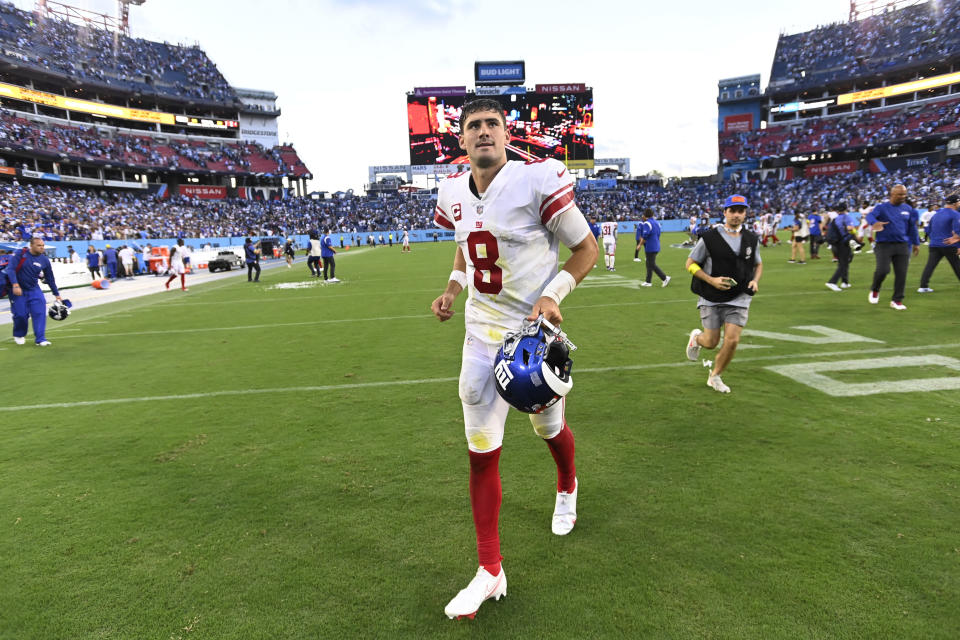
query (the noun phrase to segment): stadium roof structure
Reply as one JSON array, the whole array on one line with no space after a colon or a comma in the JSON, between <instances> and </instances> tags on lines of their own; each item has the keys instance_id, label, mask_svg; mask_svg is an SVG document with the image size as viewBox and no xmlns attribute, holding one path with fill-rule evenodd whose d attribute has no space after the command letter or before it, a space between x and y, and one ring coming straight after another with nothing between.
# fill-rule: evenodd
<instances>
[{"instance_id":1,"label":"stadium roof structure","mask_svg":"<svg viewBox=\"0 0 960 640\"><path fill-rule=\"evenodd\" d=\"M87 9L66 4L52 0L35 0L35 11L36 15L43 17L55 17L82 26L97 26L107 31L113 31L129 37L130 33L129 18L129 5L142 6L147 0L118 0L118 18Z\"/></svg>"},{"instance_id":2,"label":"stadium roof structure","mask_svg":"<svg viewBox=\"0 0 960 640\"><path fill-rule=\"evenodd\" d=\"M850 8L849 21L853 22L873 16L915 5L923 4L928 0L850 0Z\"/></svg>"}]
</instances>

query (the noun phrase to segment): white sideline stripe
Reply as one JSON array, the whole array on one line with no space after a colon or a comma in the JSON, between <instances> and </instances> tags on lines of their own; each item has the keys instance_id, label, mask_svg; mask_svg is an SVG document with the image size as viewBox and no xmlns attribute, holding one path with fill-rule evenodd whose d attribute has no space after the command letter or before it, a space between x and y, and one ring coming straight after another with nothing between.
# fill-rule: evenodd
<instances>
[{"instance_id":1,"label":"white sideline stripe","mask_svg":"<svg viewBox=\"0 0 960 640\"><path fill-rule=\"evenodd\" d=\"M149 396L28 405L0 407L0 412L11 412L42 409L57 409L157 401L184 400L255 394L293 393L347 390L369 388L426 384L438 384L458 381L459 377L438 378L356 383L336 385L310 386L258 389L230 390L160 396ZM851 355L934 349L938 350L960 347L960 343L891 348L862 349L806 354L794 354L774 356L763 356L736 359L738 363L759 361L780 360L825 357L839 355ZM679 362L586 368L574 372L578 374L644 370L661 368L690 367L697 365L688 361Z\"/></svg>"},{"instance_id":2,"label":"white sideline stripe","mask_svg":"<svg viewBox=\"0 0 960 640\"><path fill-rule=\"evenodd\" d=\"M345 323L412 319L434 318L432 314L368 318L339 319L297 322L293 323L274 323L254 325L223 327L210 327L190 329L178 329L132 332L120 332L108 334L88 334L73 336L64 336L64 338L118 337L125 336L150 335L160 335L205 332L244 330L284 327L317 325L322 324ZM107 324L104 322L88 322L85 324Z\"/></svg>"}]
</instances>

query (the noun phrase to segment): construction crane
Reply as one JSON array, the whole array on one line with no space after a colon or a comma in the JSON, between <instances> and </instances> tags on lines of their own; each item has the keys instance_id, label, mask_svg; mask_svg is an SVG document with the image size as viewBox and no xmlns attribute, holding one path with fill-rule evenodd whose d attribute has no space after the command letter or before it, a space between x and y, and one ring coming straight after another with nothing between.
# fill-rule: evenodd
<instances>
[{"instance_id":1,"label":"construction crane","mask_svg":"<svg viewBox=\"0 0 960 640\"><path fill-rule=\"evenodd\" d=\"M35 7L34 12L39 22L50 17L55 17L81 26L101 28L119 35L130 36L129 13L129 5L142 6L147 0L118 0L118 16L112 16L51 0L35 0Z\"/></svg>"}]
</instances>

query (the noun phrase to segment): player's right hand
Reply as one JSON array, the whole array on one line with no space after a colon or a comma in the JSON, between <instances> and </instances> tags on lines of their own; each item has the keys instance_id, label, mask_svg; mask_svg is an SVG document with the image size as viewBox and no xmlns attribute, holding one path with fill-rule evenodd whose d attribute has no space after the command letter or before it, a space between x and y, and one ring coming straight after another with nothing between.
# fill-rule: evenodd
<instances>
[{"instance_id":1,"label":"player's right hand","mask_svg":"<svg viewBox=\"0 0 960 640\"><path fill-rule=\"evenodd\" d=\"M876 232L882 231L889 222L883 221L878 221L869 227Z\"/></svg>"},{"instance_id":2,"label":"player's right hand","mask_svg":"<svg viewBox=\"0 0 960 640\"><path fill-rule=\"evenodd\" d=\"M442 322L448 320L454 316L455 312L452 307L455 298L452 294L444 293L433 301L431 305L431 312Z\"/></svg>"}]
</instances>

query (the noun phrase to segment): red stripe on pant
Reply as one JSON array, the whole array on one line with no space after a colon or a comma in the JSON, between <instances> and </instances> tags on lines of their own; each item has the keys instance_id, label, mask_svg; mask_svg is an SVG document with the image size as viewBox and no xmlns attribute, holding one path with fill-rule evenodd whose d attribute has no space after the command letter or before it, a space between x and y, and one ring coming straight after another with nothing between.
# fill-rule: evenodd
<instances>
[{"instance_id":1,"label":"red stripe on pant","mask_svg":"<svg viewBox=\"0 0 960 640\"><path fill-rule=\"evenodd\" d=\"M575 464L575 444L572 432L564 420L561 430L557 435L550 439L545 440L557 465L557 490L572 493L575 488L576 469Z\"/></svg>"},{"instance_id":2,"label":"red stripe on pant","mask_svg":"<svg viewBox=\"0 0 960 640\"><path fill-rule=\"evenodd\" d=\"M502 501L502 487L499 472L499 461L501 447L489 452L479 453L468 451L470 463L469 492L476 534L479 563L494 575L498 573L501 560L498 527L499 512Z\"/></svg>"}]
</instances>

